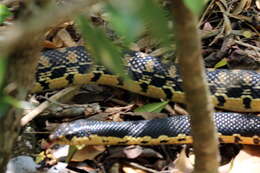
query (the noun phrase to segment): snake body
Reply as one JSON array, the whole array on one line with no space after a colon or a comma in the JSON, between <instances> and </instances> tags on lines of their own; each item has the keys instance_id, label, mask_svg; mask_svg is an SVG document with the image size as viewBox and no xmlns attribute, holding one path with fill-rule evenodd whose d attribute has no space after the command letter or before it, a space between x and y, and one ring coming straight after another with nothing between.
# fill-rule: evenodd
<instances>
[{"instance_id":1,"label":"snake body","mask_svg":"<svg viewBox=\"0 0 260 173\"><path fill-rule=\"evenodd\" d=\"M79 46L55 50L45 51L40 59L36 74L36 83L32 92L38 92L56 89L65 87L69 85L77 85L91 83L113 86L121 88L143 95L156 98L162 98L181 103L185 103L185 95L182 88L182 81L179 75L178 66L164 64L157 58L149 56L143 56L137 53L126 61L126 72L131 79L123 79L119 76L113 74L103 66L95 65L86 51L84 47ZM181 129L177 128L172 129L166 124L171 124L177 119L158 120L134 122L108 123L110 122L93 122L77 121L71 124L66 129L64 125L60 127L52 134L52 139L59 142L63 139L69 139L64 137L69 135L71 140L63 140L63 142L75 144L79 142L70 142L73 141L81 141L79 143L92 144L119 144L123 143L130 144L127 140L131 138L131 141L139 141L139 145L146 138L150 139L147 144L156 144L156 142L152 142L153 125L159 122L161 127L160 129L158 125L158 134L162 133L155 137L157 144L161 144L156 140L163 136L172 141L176 141L178 135L169 136L172 134L186 135L182 143L187 143L191 142L188 130L190 128L187 122L187 116L181 116L177 121L184 125L177 127L186 127L185 133L182 133ZM260 74L256 72L244 70L232 70L218 69L214 70L208 69L206 72L211 95L212 101L216 107L227 110L237 112L260 112ZM259 130L260 128L259 117L253 116L248 116L247 122L251 122L253 129L249 134L240 124L244 124L245 119L240 117L246 115L235 113L216 113L216 126L220 127L219 132L225 134L220 138L224 142L228 142L242 141L241 143L255 144L259 144ZM142 136L142 128L136 133L129 133L136 128L132 124L144 125L146 133ZM124 134L127 138L121 136L121 130L127 125L129 132ZM103 127L110 131L108 136L103 136L102 131ZM90 136L88 132L81 132L88 129L87 125L91 125ZM232 133L225 133L230 129L237 129L237 131L229 131ZM113 138L112 142L104 142L108 139ZM168 127L168 131L161 130L165 127ZM151 123L155 123L150 126L146 126ZM72 139L71 134L74 134ZM243 139L244 136L247 140ZM225 135L227 136L224 140Z\"/></svg>"},{"instance_id":2,"label":"snake body","mask_svg":"<svg viewBox=\"0 0 260 173\"><path fill-rule=\"evenodd\" d=\"M175 116L170 118L166 118L149 120L132 121L118 122L109 122L82 120L77 120L71 123L63 123L50 137L51 140L56 141L62 144L78 145L83 144L87 144L91 145L95 144L104 145L123 145L136 144L147 145L170 144L180 144L191 143L192 141L190 129L189 116ZM260 145L259 135L260 133L260 117L252 115L245 115L237 113L215 113L214 117L217 128L220 133L219 138L219 142L226 143L232 143L251 144Z\"/></svg>"}]
</instances>

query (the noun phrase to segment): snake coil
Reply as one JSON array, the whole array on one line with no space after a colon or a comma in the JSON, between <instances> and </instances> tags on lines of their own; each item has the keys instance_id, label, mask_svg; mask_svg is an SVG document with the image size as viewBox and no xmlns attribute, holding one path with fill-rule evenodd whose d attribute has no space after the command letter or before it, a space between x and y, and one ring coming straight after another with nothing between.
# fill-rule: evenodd
<instances>
[{"instance_id":1,"label":"snake coil","mask_svg":"<svg viewBox=\"0 0 260 173\"><path fill-rule=\"evenodd\" d=\"M73 47L56 50L45 51L40 59L36 75L36 82L32 92L38 92L56 89L65 87L69 85L78 85L90 83L113 86L125 89L129 91L151 97L167 99L176 102L185 103L185 95L181 86L182 82L178 70L178 66L162 64L159 59L149 56L142 56L138 53L127 61L126 70L132 80L124 80L118 76L114 75L102 66L95 65L88 54L82 46ZM188 122L188 116L179 116L165 119L131 122L101 122L81 120L65 125L60 126L51 136L52 140L63 143L76 144L82 143L87 144L149 144L188 143L192 142L190 135L190 126ZM206 73L211 95L212 101L216 108L237 112L260 112L260 74L256 72L244 70L207 69ZM220 142L231 143L239 143L259 145L260 137L260 121L258 116L230 112L228 113L215 113L215 120L219 133Z\"/></svg>"}]
</instances>

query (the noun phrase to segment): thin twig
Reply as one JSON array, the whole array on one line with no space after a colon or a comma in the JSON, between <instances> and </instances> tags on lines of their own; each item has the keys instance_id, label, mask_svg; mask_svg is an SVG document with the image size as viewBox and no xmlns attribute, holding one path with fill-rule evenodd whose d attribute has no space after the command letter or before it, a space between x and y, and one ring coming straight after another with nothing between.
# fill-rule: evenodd
<instances>
[{"instance_id":1,"label":"thin twig","mask_svg":"<svg viewBox=\"0 0 260 173\"><path fill-rule=\"evenodd\" d=\"M223 23L225 30L225 35L229 35L232 31L231 23L228 17L227 18L228 11L227 13L223 6L220 2L216 2L216 3L220 9L220 10L222 13L224 19L224 23Z\"/></svg>"},{"instance_id":2,"label":"thin twig","mask_svg":"<svg viewBox=\"0 0 260 173\"><path fill-rule=\"evenodd\" d=\"M129 165L130 165L143 170L146 171L153 173L169 173L169 171L157 171L153 169L145 167L136 163L132 162L130 162Z\"/></svg>"},{"instance_id":3,"label":"thin twig","mask_svg":"<svg viewBox=\"0 0 260 173\"><path fill-rule=\"evenodd\" d=\"M34 109L29 113L24 116L21 120L21 126L23 126L25 125L46 109L53 103L51 102L55 102L66 95L67 95L72 92L76 92L74 91L78 89L78 87L72 86L73 87L69 87L62 90L49 98L48 101L45 101L39 105L39 106Z\"/></svg>"},{"instance_id":4,"label":"thin twig","mask_svg":"<svg viewBox=\"0 0 260 173\"><path fill-rule=\"evenodd\" d=\"M260 52L260 48L249 44L245 43L241 41L237 41L236 39L235 43L236 43L243 46L250 48L256 51Z\"/></svg>"},{"instance_id":5,"label":"thin twig","mask_svg":"<svg viewBox=\"0 0 260 173\"><path fill-rule=\"evenodd\" d=\"M210 1L210 4L209 4L204 12L201 17L198 23L199 28L200 27L202 23L202 22L207 14L208 14L209 11L213 8L215 1Z\"/></svg>"}]
</instances>

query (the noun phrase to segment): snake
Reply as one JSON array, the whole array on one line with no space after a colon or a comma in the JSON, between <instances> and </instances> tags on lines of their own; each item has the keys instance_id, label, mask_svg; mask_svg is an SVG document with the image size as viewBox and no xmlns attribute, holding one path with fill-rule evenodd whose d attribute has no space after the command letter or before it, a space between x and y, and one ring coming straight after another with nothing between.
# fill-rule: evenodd
<instances>
[{"instance_id":1,"label":"snake","mask_svg":"<svg viewBox=\"0 0 260 173\"><path fill-rule=\"evenodd\" d=\"M31 93L36 93L59 89L72 85L95 84L106 85L124 89L131 92L150 97L164 99L179 103L185 103L185 94L182 87L182 80L179 73L179 68L177 64L163 63L161 59L138 52L127 53L123 59L125 68L124 73L130 78L124 78L120 75L116 75L110 70L101 65L94 63L90 55L83 45L65 48L43 51L38 64L35 76L36 81ZM246 70L210 69L206 69L205 73L211 95L210 97L212 102L216 108L227 112L214 112L214 118L218 133L219 142L224 143L231 143L260 145L260 116L254 115L253 112L260 112L260 74L254 71ZM50 140L56 143L75 145L83 144L90 145L98 144L107 145L127 145L132 144L149 145L172 144L185 144L192 143L191 128L189 121L190 115L183 115L160 119L133 121L116 122L100 121L91 121L86 119L82 119L60 125L50 136Z\"/></svg>"}]
</instances>

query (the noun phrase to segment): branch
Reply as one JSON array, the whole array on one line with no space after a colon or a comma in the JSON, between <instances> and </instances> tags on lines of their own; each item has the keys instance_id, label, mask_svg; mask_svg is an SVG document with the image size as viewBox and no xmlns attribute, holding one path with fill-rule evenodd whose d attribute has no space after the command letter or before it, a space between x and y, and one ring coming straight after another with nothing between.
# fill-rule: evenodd
<instances>
[{"instance_id":1,"label":"branch","mask_svg":"<svg viewBox=\"0 0 260 173\"><path fill-rule=\"evenodd\" d=\"M98 0L78 0L70 4L62 7L56 6L52 6L46 9L37 11L34 15L22 22L18 22L11 27L10 26L6 32L1 33L0 40L0 57L8 57L8 61L6 83L15 83L17 86L17 90L15 96L18 100L24 100L33 83L34 79L35 70L38 63L39 54L41 49L41 42L43 39L45 31L51 26L69 19L83 11L84 11L92 5L100 1ZM5 115L0 117L0 172L5 172L7 162L8 162L13 145L18 135L20 128L20 121L22 113L22 110L9 107Z\"/></svg>"},{"instance_id":2,"label":"branch","mask_svg":"<svg viewBox=\"0 0 260 173\"><path fill-rule=\"evenodd\" d=\"M187 8L182 0L174 0L172 3L172 10L177 46L177 50L180 66L180 70L181 76L183 80L183 84L184 90L186 94L186 101L188 106L188 110L191 115L191 121L194 151L196 156L194 173L217 173L218 161L218 146L216 132L214 125L213 118L213 107L211 103L209 92L206 81L204 71L203 63L201 55L201 44L197 28L197 20L194 14Z\"/></svg>"}]
</instances>

